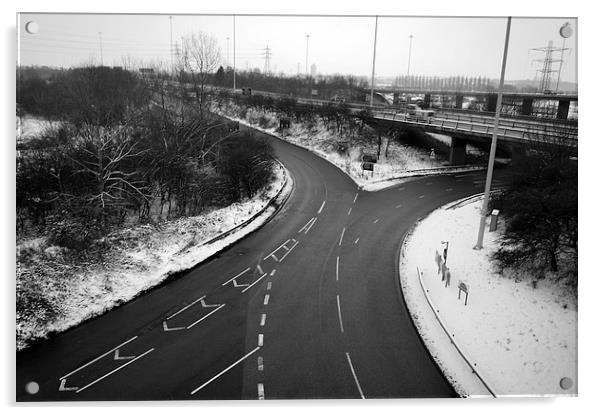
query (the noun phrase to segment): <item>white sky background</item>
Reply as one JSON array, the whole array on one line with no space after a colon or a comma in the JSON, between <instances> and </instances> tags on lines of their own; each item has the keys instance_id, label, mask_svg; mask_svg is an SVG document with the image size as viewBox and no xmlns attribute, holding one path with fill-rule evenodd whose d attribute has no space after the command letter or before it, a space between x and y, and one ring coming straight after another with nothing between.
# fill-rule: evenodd
<instances>
[{"instance_id":1,"label":"white sky background","mask_svg":"<svg viewBox=\"0 0 602 415\"><path fill-rule=\"evenodd\" d=\"M309 34L309 65L316 63L319 74L341 73L367 76L371 75L375 17L277 16L237 16L236 21L236 66L240 69L264 67L263 48L270 46L272 57L270 64L272 71L296 74L299 65L301 73L305 73L306 34ZM434 76L451 76L460 75L499 78L506 22L504 17L483 18L396 17L380 16L378 24L376 76L406 75L408 65L409 35L413 34L411 74ZM74 66L101 61L98 31L102 33L103 62L109 65L122 65L122 56L128 55L137 61L170 60L170 27L168 15L36 14L23 14L20 19L21 61L22 65ZM550 40L557 46L563 45L558 29L567 20L577 32L577 19L557 18L513 18L506 76L508 80L533 79L541 64L533 60L544 57L543 52L532 52L532 48L545 47ZM213 35L219 43L224 63L228 56L228 36L230 65L233 61L233 16L174 15L172 20L174 45L179 43L182 36L201 31ZM562 81L576 82L576 32L566 43L565 61L562 70ZM39 23L39 32L31 35L22 29L30 19Z\"/></svg>"}]
</instances>

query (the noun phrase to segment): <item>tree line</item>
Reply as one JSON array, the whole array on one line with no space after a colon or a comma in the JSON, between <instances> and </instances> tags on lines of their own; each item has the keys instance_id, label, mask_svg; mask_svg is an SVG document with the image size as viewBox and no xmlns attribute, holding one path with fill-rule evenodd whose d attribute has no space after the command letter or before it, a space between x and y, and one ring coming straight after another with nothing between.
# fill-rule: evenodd
<instances>
[{"instance_id":1,"label":"tree line","mask_svg":"<svg viewBox=\"0 0 602 415\"><path fill-rule=\"evenodd\" d=\"M206 94L197 94L197 99L181 99L187 95L188 85L183 81L175 84L167 73L159 69L150 77L122 68L84 67L55 72L49 76L37 76L31 68L18 69L17 104L20 112L58 121L55 126L18 145L16 181L18 233L37 231L50 236L54 243L78 249L88 246L101 236L131 220L145 221L199 214L208 207L220 207L254 196L268 184L272 177L273 151L267 142L232 128L232 123L208 112L203 98Z\"/></svg>"}]
</instances>

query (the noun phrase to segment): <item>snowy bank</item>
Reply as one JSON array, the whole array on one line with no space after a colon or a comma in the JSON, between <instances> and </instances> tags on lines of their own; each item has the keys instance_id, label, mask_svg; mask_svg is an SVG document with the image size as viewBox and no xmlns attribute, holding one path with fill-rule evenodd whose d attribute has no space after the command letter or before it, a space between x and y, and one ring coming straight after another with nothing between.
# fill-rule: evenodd
<instances>
[{"instance_id":1,"label":"snowy bank","mask_svg":"<svg viewBox=\"0 0 602 415\"><path fill-rule=\"evenodd\" d=\"M489 258L499 245L499 232L486 232L483 250L474 250L482 200L472 198L464 203L453 203L437 210L420 222L406 239L400 260L400 278L405 300L421 336L433 357L459 394L469 396L491 396L489 389L497 396L575 396L577 392L577 302L572 290L542 279L536 283L520 275L512 275L507 271L500 275ZM445 246L441 241L449 241L447 262L451 275L451 285L446 288L435 261L437 250L441 255ZM459 280L467 284L469 293L466 306L464 292L459 293Z\"/></svg>"},{"instance_id":2,"label":"snowy bank","mask_svg":"<svg viewBox=\"0 0 602 415\"><path fill-rule=\"evenodd\" d=\"M220 208L199 216L182 218L155 225L141 225L112 233L105 238L111 247L101 263L73 264L61 261L63 247L45 247L45 237L20 244L17 248L17 302L21 298L27 301L27 307L17 307L17 349L25 348L32 340L46 337L50 334L64 331L130 300L161 283L171 275L191 268L216 254L262 226L274 215L290 194L293 184L288 172L279 164L275 171L275 180L265 192L247 201Z\"/></svg>"},{"instance_id":3,"label":"snowy bank","mask_svg":"<svg viewBox=\"0 0 602 415\"><path fill-rule=\"evenodd\" d=\"M213 108L214 111L222 116L311 151L327 160L345 173L361 188L368 191L377 191L406 181L412 177L430 175L445 174L482 169L482 166L465 166L449 168L444 166L448 161L440 154L432 158L428 150L423 149L401 143L388 137L383 136L381 155L372 172L364 171L360 158L362 150L375 151L376 149L357 143L360 138L352 138L349 153L338 149L339 143L346 140L318 119L312 126L302 122L292 122L290 127L283 136L278 130L279 122L276 114L264 111L258 111L251 108L245 109L233 104Z\"/></svg>"}]
</instances>

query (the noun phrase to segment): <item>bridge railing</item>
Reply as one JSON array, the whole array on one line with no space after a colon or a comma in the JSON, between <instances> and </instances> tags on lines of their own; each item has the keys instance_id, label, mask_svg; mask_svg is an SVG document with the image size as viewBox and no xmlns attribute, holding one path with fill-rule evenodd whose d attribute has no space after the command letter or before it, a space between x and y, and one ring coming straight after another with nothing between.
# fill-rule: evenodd
<instances>
[{"instance_id":1,"label":"bridge railing","mask_svg":"<svg viewBox=\"0 0 602 415\"><path fill-rule=\"evenodd\" d=\"M373 117L401 122L412 125L421 126L430 125L428 126L437 127L444 131L458 131L488 135L493 135L494 126L488 123L479 123L472 121L466 121L459 119L431 118L422 120L404 113L399 113L387 111L373 112ZM537 128L537 125L531 125L526 128L520 128L505 126L498 126L498 136L509 139L514 139L527 140L535 142L548 143L552 142L561 143L566 146L573 147L577 147L577 134L573 133L551 129L545 127Z\"/></svg>"}]
</instances>

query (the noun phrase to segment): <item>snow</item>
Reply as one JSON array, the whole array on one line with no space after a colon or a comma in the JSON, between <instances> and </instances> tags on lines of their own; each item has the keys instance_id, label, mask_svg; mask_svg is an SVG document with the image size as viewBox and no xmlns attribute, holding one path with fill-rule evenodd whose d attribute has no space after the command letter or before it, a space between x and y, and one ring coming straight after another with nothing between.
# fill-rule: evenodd
<instances>
[{"instance_id":1,"label":"snow","mask_svg":"<svg viewBox=\"0 0 602 415\"><path fill-rule=\"evenodd\" d=\"M486 232L482 251L472 249L476 241L482 198L468 198L464 203L450 204L437 210L420 222L406 240L400 261L400 278L405 298L417 327L429 350L459 394L472 397L491 396L455 348L437 320L422 289L417 268L421 273L426 294L441 321L472 366L497 396L575 396L577 392L577 303L575 294L566 287L543 280L538 281L536 289L530 278L507 271L500 275L489 258L499 245L499 232ZM446 288L441 280L435 260L436 251L442 254L444 246L440 241L450 241L447 262L451 272L451 286ZM458 283L460 279L469 285L468 303L464 305L464 293L458 301ZM565 390L560 387L560 380L565 377L571 379L573 386Z\"/></svg>"},{"instance_id":2,"label":"snow","mask_svg":"<svg viewBox=\"0 0 602 415\"><path fill-rule=\"evenodd\" d=\"M61 332L90 318L101 314L120 304L128 301L162 282L172 274L189 269L262 226L283 202L292 189L292 182L287 171L280 165L275 171L276 178L267 191L247 201L211 211L201 216L182 218L157 225L141 225L110 234L106 238L111 247L102 263L91 263L75 266L59 262L62 248L45 246L43 238L23 242L17 246L17 293L33 292L58 311L51 317L34 302L27 315L17 313L17 350L26 347L31 340L45 337L52 332ZM250 222L221 239L213 240L219 235L241 225L246 221ZM33 255L35 260L19 261L22 255Z\"/></svg>"},{"instance_id":3,"label":"snow","mask_svg":"<svg viewBox=\"0 0 602 415\"><path fill-rule=\"evenodd\" d=\"M27 115L25 116L16 118L17 137L17 141L27 140L28 139L39 135L47 129L52 127L56 127L60 125L60 122L56 121L50 121L37 117Z\"/></svg>"},{"instance_id":4,"label":"snow","mask_svg":"<svg viewBox=\"0 0 602 415\"><path fill-rule=\"evenodd\" d=\"M362 148L360 144L355 144L352 137L349 153L337 151L338 143L347 140L346 136L341 136L327 127L320 119L313 125L302 123L291 122L291 127L284 136L278 132L279 120L275 113L257 110L252 108L246 110L232 103L219 107L215 106L213 110L223 116L309 150L322 157L344 172L362 189L368 191L375 191L390 187L406 181L408 177L450 173L443 167L446 162L441 155L431 159L429 150L402 144L394 140L389 141L387 156L385 154L388 138L383 136L381 155L378 161L374 166L374 172L363 171L360 159ZM476 167L458 167L453 172L472 171ZM437 139L441 140L449 145L451 141L449 137L438 135ZM367 149L376 152L376 148Z\"/></svg>"}]
</instances>

